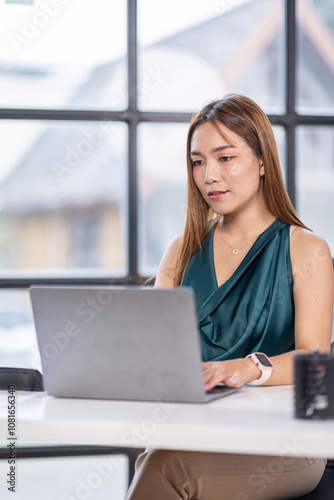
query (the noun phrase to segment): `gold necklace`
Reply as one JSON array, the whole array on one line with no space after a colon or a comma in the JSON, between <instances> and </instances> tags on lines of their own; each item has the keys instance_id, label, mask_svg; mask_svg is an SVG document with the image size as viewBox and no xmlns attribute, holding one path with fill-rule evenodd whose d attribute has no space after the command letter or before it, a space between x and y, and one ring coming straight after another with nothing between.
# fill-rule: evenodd
<instances>
[{"instance_id":1,"label":"gold necklace","mask_svg":"<svg viewBox=\"0 0 334 500\"><path fill-rule=\"evenodd\" d=\"M234 255L238 255L239 252L246 248L249 244L248 242L245 246L238 250L238 249L231 246L227 243L223 237L221 232L220 231L220 235L223 242L232 250L232 254Z\"/></svg>"}]
</instances>

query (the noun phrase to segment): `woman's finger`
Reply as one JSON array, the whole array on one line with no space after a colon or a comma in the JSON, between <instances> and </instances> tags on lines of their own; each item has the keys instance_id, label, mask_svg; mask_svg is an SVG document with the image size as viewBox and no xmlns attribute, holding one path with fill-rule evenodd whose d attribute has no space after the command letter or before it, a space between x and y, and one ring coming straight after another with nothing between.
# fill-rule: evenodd
<instances>
[{"instance_id":1,"label":"woman's finger","mask_svg":"<svg viewBox=\"0 0 334 500\"><path fill-rule=\"evenodd\" d=\"M213 366L212 368L206 370L204 374L204 380L205 390L209 390L215 386L219 383L224 381L224 378L226 378L226 370L222 367Z\"/></svg>"}]
</instances>

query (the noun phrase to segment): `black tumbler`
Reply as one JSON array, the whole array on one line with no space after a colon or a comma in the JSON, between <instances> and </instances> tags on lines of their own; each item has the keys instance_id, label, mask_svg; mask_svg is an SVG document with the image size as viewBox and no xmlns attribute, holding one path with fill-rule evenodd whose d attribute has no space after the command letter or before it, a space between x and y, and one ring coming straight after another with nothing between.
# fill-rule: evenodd
<instances>
[{"instance_id":1,"label":"black tumbler","mask_svg":"<svg viewBox=\"0 0 334 500\"><path fill-rule=\"evenodd\" d=\"M298 354L294 355L295 380L295 417L301 418L318 419L329 419L334 418L334 356L327 354L320 354L316 351L311 354Z\"/></svg>"}]
</instances>

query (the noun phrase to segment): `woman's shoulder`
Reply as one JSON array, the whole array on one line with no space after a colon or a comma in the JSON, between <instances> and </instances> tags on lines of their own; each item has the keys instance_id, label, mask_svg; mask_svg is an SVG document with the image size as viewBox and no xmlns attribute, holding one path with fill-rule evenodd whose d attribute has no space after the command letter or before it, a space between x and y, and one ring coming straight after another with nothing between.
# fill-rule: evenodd
<instances>
[{"instance_id":1,"label":"woman's shoulder","mask_svg":"<svg viewBox=\"0 0 334 500\"><path fill-rule=\"evenodd\" d=\"M325 240L313 232L300 226L291 226L290 231L290 252L292 265L299 268L302 267L308 272L316 269L319 265L327 267L328 265L332 271L332 258L330 248Z\"/></svg>"},{"instance_id":2,"label":"woman's shoulder","mask_svg":"<svg viewBox=\"0 0 334 500\"><path fill-rule=\"evenodd\" d=\"M163 260L165 258L169 260L176 260L178 253L180 249L183 237L183 234L179 234L179 235L172 239L166 249L163 256Z\"/></svg>"},{"instance_id":3,"label":"woman's shoulder","mask_svg":"<svg viewBox=\"0 0 334 500\"><path fill-rule=\"evenodd\" d=\"M290 226L290 236L291 246L298 250L308 252L317 249L322 249L330 253L329 247L325 240L310 230L300 226Z\"/></svg>"},{"instance_id":4,"label":"woman's shoulder","mask_svg":"<svg viewBox=\"0 0 334 500\"><path fill-rule=\"evenodd\" d=\"M167 247L162 257L156 277L155 282L156 286L173 286L176 267L179 254L182 242L183 234L180 234L172 240Z\"/></svg>"}]
</instances>

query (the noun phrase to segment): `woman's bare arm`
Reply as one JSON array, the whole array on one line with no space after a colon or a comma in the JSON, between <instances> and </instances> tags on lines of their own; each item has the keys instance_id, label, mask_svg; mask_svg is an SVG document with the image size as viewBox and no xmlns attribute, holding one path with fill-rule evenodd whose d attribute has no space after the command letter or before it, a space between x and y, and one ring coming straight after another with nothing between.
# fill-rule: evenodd
<instances>
[{"instance_id":1,"label":"woman's bare arm","mask_svg":"<svg viewBox=\"0 0 334 500\"><path fill-rule=\"evenodd\" d=\"M182 235L172 240L165 252L161 260L157 273L155 282L155 286L161 288L170 287L174 287L174 279L177 260L182 238Z\"/></svg>"},{"instance_id":2,"label":"woman's bare arm","mask_svg":"<svg viewBox=\"0 0 334 500\"><path fill-rule=\"evenodd\" d=\"M330 346L333 312L334 288L334 275L332 259L329 248L326 242L314 234L298 226L292 234L290 243L292 268L294 283L293 289L295 306L295 339L296 349L312 349L317 346L320 351L327 352Z\"/></svg>"}]
</instances>

